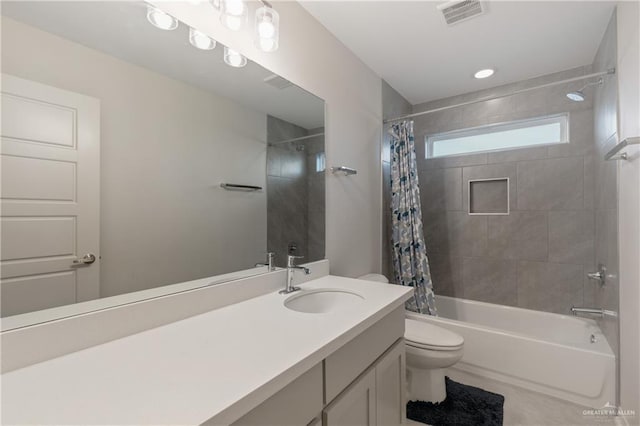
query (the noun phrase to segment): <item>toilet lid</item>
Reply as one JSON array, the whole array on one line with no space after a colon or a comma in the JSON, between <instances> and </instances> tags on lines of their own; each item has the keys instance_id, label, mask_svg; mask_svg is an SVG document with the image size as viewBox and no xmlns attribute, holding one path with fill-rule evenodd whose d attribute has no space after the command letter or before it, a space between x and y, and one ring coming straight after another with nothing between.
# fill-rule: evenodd
<instances>
[{"instance_id":1,"label":"toilet lid","mask_svg":"<svg viewBox=\"0 0 640 426\"><path fill-rule=\"evenodd\" d=\"M427 322L409 319L405 319L405 339L408 345L419 347L432 348L440 348L443 350L460 347L465 343L463 337L442 327L435 326Z\"/></svg>"}]
</instances>

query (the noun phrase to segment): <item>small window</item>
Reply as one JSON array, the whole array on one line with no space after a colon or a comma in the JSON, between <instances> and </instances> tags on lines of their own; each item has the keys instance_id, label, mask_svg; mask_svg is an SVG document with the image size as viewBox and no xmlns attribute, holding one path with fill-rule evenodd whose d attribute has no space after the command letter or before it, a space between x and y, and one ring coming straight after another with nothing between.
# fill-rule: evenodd
<instances>
[{"instance_id":1,"label":"small window","mask_svg":"<svg viewBox=\"0 0 640 426\"><path fill-rule=\"evenodd\" d=\"M568 118L566 114L495 124L432 135L426 137L426 158L433 158L482 152L503 150L562 143L568 143Z\"/></svg>"},{"instance_id":2,"label":"small window","mask_svg":"<svg viewBox=\"0 0 640 426\"><path fill-rule=\"evenodd\" d=\"M316 172L324 172L326 167L325 166L325 152L321 152L316 154Z\"/></svg>"}]
</instances>

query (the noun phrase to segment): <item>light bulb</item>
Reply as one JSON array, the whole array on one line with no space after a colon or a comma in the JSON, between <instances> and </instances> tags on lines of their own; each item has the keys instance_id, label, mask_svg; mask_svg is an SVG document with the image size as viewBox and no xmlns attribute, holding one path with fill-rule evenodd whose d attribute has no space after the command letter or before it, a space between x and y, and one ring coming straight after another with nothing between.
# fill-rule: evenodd
<instances>
[{"instance_id":1,"label":"light bulb","mask_svg":"<svg viewBox=\"0 0 640 426\"><path fill-rule=\"evenodd\" d=\"M160 29L167 30L173 30L177 28L178 24L178 20L173 17L165 12L151 5L147 5L147 18L150 23L156 27Z\"/></svg>"},{"instance_id":2,"label":"light bulb","mask_svg":"<svg viewBox=\"0 0 640 426\"><path fill-rule=\"evenodd\" d=\"M221 7L222 12L220 17L221 23L230 29L236 31L240 30L247 18L247 6L244 0L222 0Z\"/></svg>"},{"instance_id":3,"label":"light bulb","mask_svg":"<svg viewBox=\"0 0 640 426\"><path fill-rule=\"evenodd\" d=\"M241 0L226 0L225 3L225 9L226 13L231 14L229 15L239 16L243 14L244 12L244 2Z\"/></svg>"},{"instance_id":4,"label":"light bulb","mask_svg":"<svg viewBox=\"0 0 640 426\"><path fill-rule=\"evenodd\" d=\"M216 45L216 41L211 38L205 34L193 28L189 28L189 40L191 44L195 47L199 49L206 50L210 50L214 49Z\"/></svg>"},{"instance_id":5,"label":"light bulb","mask_svg":"<svg viewBox=\"0 0 640 426\"><path fill-rule=\"evenodd\" d=\"M274 50L275 45L275 41L272 39L264 38L260 38L259 43L258 43L261 50L265 51L266 52L270 52Z\"/></svg>"},{"instance_id":6,"label":"light bulb","mask_svg":"<svg viewBox=\"0 0 640 426\"><path fill-rule=\"evenodd\" d=\"M263 38L272 38L275 34L275 28L273 24L270 20L266 20L258 24L258 32L260 37Z\"/></svg>"},{"instance_id":7,"label":"light bulb","mask_svg":"<svg viewBox=\"0 0 640 426\"><path fill-rule=\"evenodd\" d=\"M254 40L257 47L266 52L271 52L278 49L279 35L279 14L271 7L264 6L256 10L255 19L255 25Z\"/></svg>"},{"instance_id":8,"label":"light bulb","mask_svg":"<svg viewBox=\"0 0 640 426\"><path fill-rule=\"evenodd\" d=\"M239 67L240 66L242 62L242 58L238 55L232 55L230 56L229 57L229 64L235 67Z\"/></svg>"},{"instance_id":9,"label":"light bulb","mask_svg":"<svg viewBox=\"0 0 640 426\"><path fill-rule=\"evenodd\" d=\"M230 15L223 15L221 18L223 24L228 28L234 31L237 31L241 29L243 21L241 17L234 16Z\"/></svg>"},{"instance_id":10,"label":"light bulb","mask_svg":"<svg viewBox=\"0 0 640 426\"><path fill-rule=\"evenodd\" d=\"M247 59L238 52L225 46L224 53L224 62L233 67L244 67L247 63Z\"/></svg>"}]
</instances>

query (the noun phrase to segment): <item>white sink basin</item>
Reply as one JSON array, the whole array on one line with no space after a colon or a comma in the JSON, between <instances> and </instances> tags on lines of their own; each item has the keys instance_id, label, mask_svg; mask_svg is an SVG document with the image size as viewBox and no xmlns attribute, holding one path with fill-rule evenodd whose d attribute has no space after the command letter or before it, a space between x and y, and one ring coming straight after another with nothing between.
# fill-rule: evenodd
<instances>
[{"instance_id":1,"label":"white sink basin","mask_svg":"<svg viewBox=\"0 0 640 426\"><path fill-rule=\"evenodd\" d=\"M284 301L284 305L289 309L300 312L309 313L326 313L347 310L354 306L364 301L364 297L357 293L351 291L340 289L330 289L316 289L303 291L288 298Z\"/></svg>"}]
</instances>

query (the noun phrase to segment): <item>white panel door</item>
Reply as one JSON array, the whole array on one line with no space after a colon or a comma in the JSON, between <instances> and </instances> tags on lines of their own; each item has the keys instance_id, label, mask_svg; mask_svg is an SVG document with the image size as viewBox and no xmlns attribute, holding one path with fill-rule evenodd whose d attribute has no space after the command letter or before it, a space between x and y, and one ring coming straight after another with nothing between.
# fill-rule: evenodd
<instances>
[{"instance_id":1,"label":"white panel door","mask_svg":"<svg viewBox=\"0 0 640 426\"><path fill-rule=\"evenodd\" d=\"M2 317L99 298L99 221L100 103L97 99L8 75L3 74L1 100L1 145L0 158L1 180L0 192L1 236L1 307Z\"/></svg>"}]
</instances>

